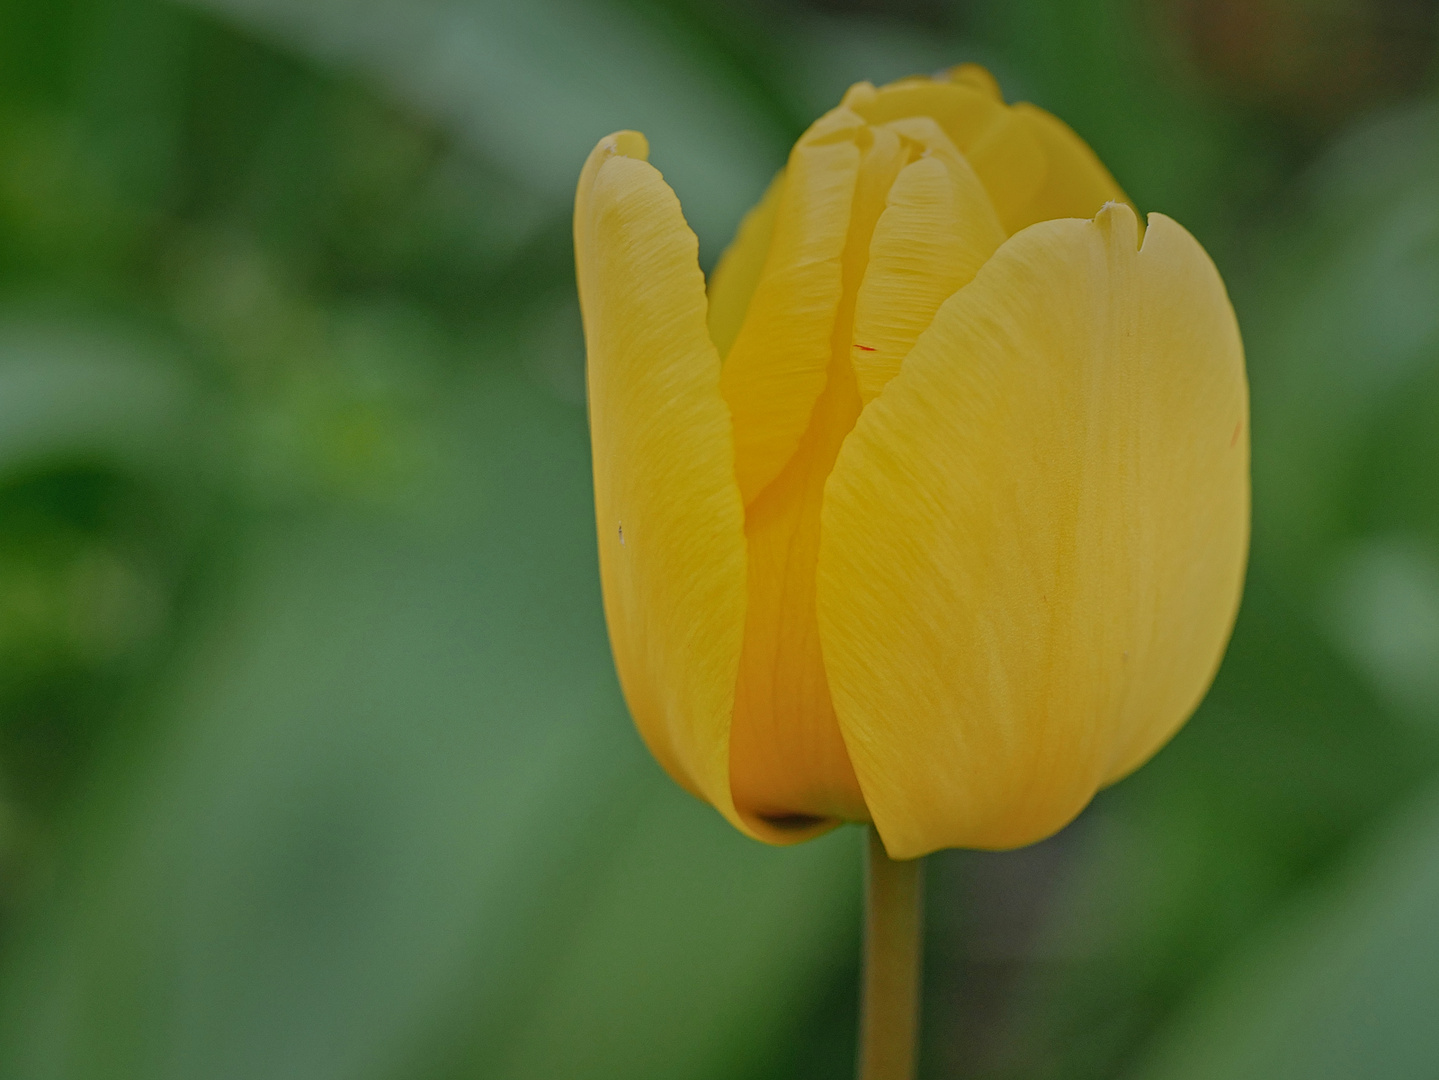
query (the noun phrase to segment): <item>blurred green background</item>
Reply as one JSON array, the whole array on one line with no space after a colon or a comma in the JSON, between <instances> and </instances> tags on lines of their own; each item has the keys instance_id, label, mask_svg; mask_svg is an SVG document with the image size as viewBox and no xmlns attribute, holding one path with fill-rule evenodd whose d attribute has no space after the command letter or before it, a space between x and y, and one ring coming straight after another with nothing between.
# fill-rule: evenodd
<instances>
[{"instance_id":1,"label":"blurred green background","mask_svg":"<svg viewBox=\"0 0 1439 1080\"><path fill-rule=\"evenodd\" d=\"M1170 212L1205 242L1227 278L1247 341L1253 386L1256 536L1244 610L1214 692L1174 743L1052 841L1009 855L950 852L932 859L923 1076L1017 1080L1380 1080L1439 1077L1439 98L1435 3L1424 0L212 0L4 0L0 5L0 1075L10 1080L389 1080L846 1077L853 1056L860 841L854 829L784 852L747 842L663 777L634 736L615 685L599 606L569 226L572 183L592 143L621 126L644 129L712 261L797 134L847 86L976 59L994 69L1010 97L1045 104L1089 139L1142 209Z\"/></svg>"}]
</instances>

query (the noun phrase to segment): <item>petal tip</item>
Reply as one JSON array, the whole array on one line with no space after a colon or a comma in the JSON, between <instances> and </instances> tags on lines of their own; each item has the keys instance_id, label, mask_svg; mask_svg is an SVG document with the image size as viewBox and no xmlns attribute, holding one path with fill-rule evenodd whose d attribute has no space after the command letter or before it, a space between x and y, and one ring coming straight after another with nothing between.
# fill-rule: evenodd
<instances>
[{"instance_id":1,"label":"petal tip","mask_svg":"<svg viewBox=\"0 0 1439 1080\"><path fill-rule=\"evenodd\" d=\"M648 161L649 145L645 136L640 132L626 129L612 133L604 138L597 144L596 151L608 156L622 156L644 161Z\"/></svg>"},{"instance_id":2,"label":"petal tip","mask_svg":"<svg viewBox=\"0 0 1439 1080\"><path fill-rule=\"evenodd\" d=\"M1003 102L1003 95L998 82L990 71L981 65L973 63L962 63L949 69L944 74L945 80L979 91L997 102Z\"/></svg>"},{"instance_id":3,"label":"petal tip","mask_svg":"<svg viewBox=\"0 0 1439 1080\"><path fill-rule=\"evenodd\" d=\"M862 107L873 102L878 92L873 83L866 80L851 84L841 100L839 108L853 109Z\"/></svg>"},{"instance_id":4,"label":"petal tip","mask_svg":"<svg viewBox=\"0 0 1439 1080\"><path fill-rule=\"evenodd\" d=\"M633 130L621 130L612 133L599 140L588 156L581 172L576 190L576 225L589 214L590 196L602 167L610 160L616 157L623 157L648 162L649 145L644 135Z\"/></svg>"},{"instance_id":5,"label":"petal tip","mask_svg":"<svg viewBox=\"0 0 1439 1080\"><path fill-rule=\"evenodd\" d=\"M1112 243L1127 243L1132 250L1136 251L1140 250L1141 240L1139 221L1134 209L1126 202L1112 200L1105 202L1093 218L1093 222Z\"/></svg>"}]
</instances>

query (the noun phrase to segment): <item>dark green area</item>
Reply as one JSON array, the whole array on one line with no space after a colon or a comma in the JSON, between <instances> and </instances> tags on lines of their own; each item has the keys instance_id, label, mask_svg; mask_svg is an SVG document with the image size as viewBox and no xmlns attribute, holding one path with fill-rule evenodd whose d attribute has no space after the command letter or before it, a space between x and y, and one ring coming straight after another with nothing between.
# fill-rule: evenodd
<instances>
[{"instance_id":1,"label":"dark green area","mask_svg":"<svg viewBox=\"0 0 1439 1080\"><path fill-rule=\"evenodd\" d=\"M712 261L801 128L852 83L978 59L1017 97L1047 105L1088 138L1143 209L1166 211L1196 232L1225 273L1245 335L1253 386L1256 533L1245 607L1212 694L1173 744L1053 841L1004 856L949 852L932 860L924 1075L1002 1080L1429 1078L1439 1062L1439 811L1439 116L1434 5L1413 0L818 2L739 0L9 0L0 7L0 1076L24 1080L846 1077L852 1054L860 838L850 831L783 852L748 843L663 777L630 729L609 662L595 574L579 324L570 263L569 200L583 155L610 129L644 129Z\"/></svg>"}]
</instances>

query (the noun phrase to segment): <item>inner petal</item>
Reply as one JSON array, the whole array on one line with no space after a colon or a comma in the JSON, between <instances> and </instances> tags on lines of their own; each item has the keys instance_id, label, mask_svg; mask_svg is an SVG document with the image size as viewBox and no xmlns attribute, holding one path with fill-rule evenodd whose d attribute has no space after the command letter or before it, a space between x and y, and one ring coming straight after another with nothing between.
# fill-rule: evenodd
<instances>
[{"instance_id":1,"label":"inner petal","mask_svg":"<svg viewBox=\"0 0 1439 1080\"><path fill-rule=\"evenodd\" d=\"M784 174L782 170L773 180L759 203L746 214L733 241L720 258L708 286L708 325L711 338L722 361L728 354L742 326L752 298L761 278L771 247L775 224L784 190Z\"/></svg>"},{"instance_id":2,"label":"inner petal","mask_svg":"<svg viewBox=\"0 0 1439 1080\"><path fill-rule=\"evenodd\" d=\"M874 129L861 159L842 259L842 295L828 344L829 362L824 385L798 447L778 475L748 506L746 518L749 564L747 619L730 741L731 786L737 810L762 831L767 823L807 818L867 820L868 814L832 708L820 647L815 602L815 575L818 557L820 512L825 482L841 446L858 417L861 404L850 357L856 297L868 263L870 242L892 185L915 147L887 129Z\"/></svg>"},{"instance_id":3,"label":"inner petal","mask_svg":"<svg viewBox=\"0 0 1439 1080\"><path fill-rule=\"evenodd\" d=\"M862 119L840 107L816 122L792 150L778 200L765 263L721 372L721 391L731 411L734 432L736 477L746 506L774 479L798 447L827 377L830 339L843 292L844 255L862 151L856 141L866 132Z\"/></svg>"},{"instance_id":4,"label":"inner petal","mask_svg":"<svg viewBox=\"0 0 1439 1080\"><path fill-rule=\"evenodd\" d=\"M1008 235L1017 230L1031 202L1044 185L1048 167L1046 154L1029 125L990 93L969 83L920 78L900 81L877 90L868 83L857 84L846 94L844 105L875 125L911 117L932 117L967 160L986 189Z\"/></svg>"},{"instance_id":5,"label":"inner petal","mask_svg":"<svg viewBox=\"0 0 1439 1080\"><path fill-rule=\"evenodd\" d=\"M1026 126L1045 152L1048 164L1044 183L1031 200L1015 217L1015 230L1042 221L1065 217L1092 218L1108 202L1129 202L1126 195L1094 152L1073 130L1055 116L1031 104L1019 103L1012 108L1014 116Z\"/></svg>"},{"instance_id":6,"label":"inner petal","mask_svg":"<svg viewBox=\"0 0 1439 1080\"><path fill-rule=\"evenodd\" d=\"M968 282L1006 237L992 204L971 168L936 124L928 118L913 118L890 125L920 143L926 155L904 167L887 196L887 206L875 227L869 261L856 302L853 336L853 365L862 402L867 405L899 371L902 362L943 301Z\"/></svg>"}]
</instances>

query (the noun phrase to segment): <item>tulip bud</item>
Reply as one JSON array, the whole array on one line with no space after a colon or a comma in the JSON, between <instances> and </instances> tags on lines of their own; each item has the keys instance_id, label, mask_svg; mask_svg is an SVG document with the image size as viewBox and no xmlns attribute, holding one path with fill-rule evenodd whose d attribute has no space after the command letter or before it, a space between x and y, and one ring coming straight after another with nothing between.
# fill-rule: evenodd
<instances>
[{"instance_id":1,"label":"tulip bud","mask_svg":"<svg viewBox=\"0 0 1439 1080\"><path fill-rule=\"evenodd\" d=\"M633 131L604 138L586 162L576 198L575 246L586 337L600 564L609 632L626 701L648 746L670 775L748 834L777 844L800 841L843 821L872 821L892 858L912 858L942 847L1011 848L1047 837L1071 820L1099 789L1141 765L1173 735L1204 695L1227 643L1241 592L1249 532L1248 403L1241 340L1222 281L1198 242L1167 216L1150 214L1145 230L1106 169L1068 126L1033 105L1005 106L987 72L967 66L941 78L858 86L807 131L706 285L681 208Z\"/></svg>"}]
</instances>

